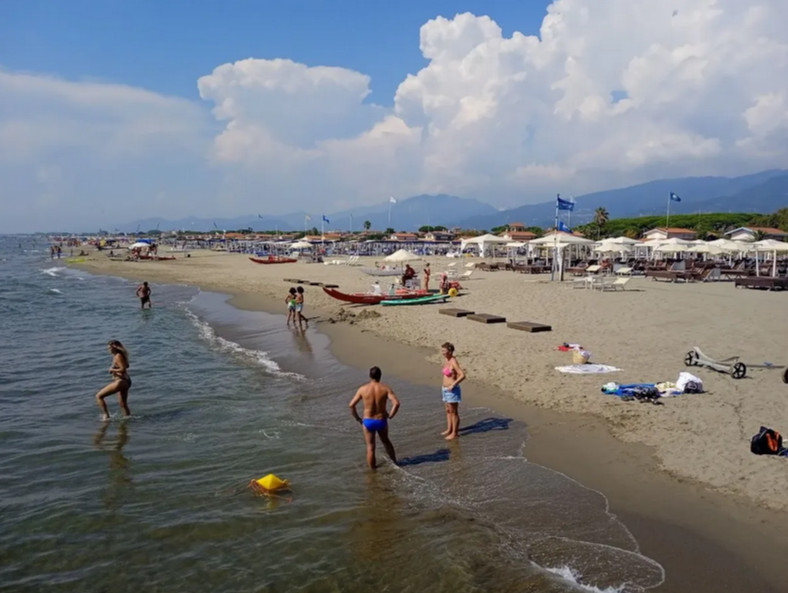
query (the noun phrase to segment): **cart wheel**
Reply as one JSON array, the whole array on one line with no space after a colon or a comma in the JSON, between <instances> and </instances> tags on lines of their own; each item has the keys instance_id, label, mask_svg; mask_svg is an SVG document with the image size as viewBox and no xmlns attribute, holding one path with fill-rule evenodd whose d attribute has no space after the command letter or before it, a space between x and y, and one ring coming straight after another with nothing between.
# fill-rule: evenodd
<instances>
[{"instance_id":1,"label":"cart wheel","mask_svg":"<svg viewBox=\"0 0 788 593\"><path fill-rule=\"evenodd\" d=\"M698 357L697 353L693 350L688 352L685 356L684 361L686 366L693 366L697 364Z\"/></svg>"},{"instance_id":2,"label":"cart wheel","mask_svg":"<svg viewBox=\"0 0 788 593\"><path fill-rule=\"evenodd\" d=\"M788 384L788 369L787 367L783 374L782 379L784 383Z\"/></svg>"},{"instance_id":3,"label":"cart wheel","mask_svg":"<svg viewBox=\"0 0 788 593\"><path fill-rule=\"evenodd\" d=\"M746 374L746 364L739 362L733 365L733 367L731 372L731 376L736 379L743 378Z\"/></svg>"}]
</instances>

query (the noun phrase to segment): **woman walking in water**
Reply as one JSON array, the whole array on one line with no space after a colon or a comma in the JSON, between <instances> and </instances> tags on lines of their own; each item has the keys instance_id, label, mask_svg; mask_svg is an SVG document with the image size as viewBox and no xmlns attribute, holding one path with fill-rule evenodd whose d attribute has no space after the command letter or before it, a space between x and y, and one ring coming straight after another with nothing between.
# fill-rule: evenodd
<instances>
[{"instance_id":1,"label":"woman walking in water","mask_svg":"<svg viewBox=\"0 0 788 593\"><path fill-rule=\"evenodd\" d=\"M109 420L110 417L107 405L104 399L111 394L118 393L120 406L126 417L131 415L127 402L128 393L132 383L131 379L128 373L129 363L129 356L127 351L120 341L116 340L110 340L107 345L108 349L113 356L113 360L108 372L115 378L112 382L106 386L96 394L96 399L98 404L102 411L102 420Z\"/></svg>"},{"instance_id":2,"label":"woman walking in water","mask_svg":"<svg viewBox=\"0 0 788 593\"><path fill-rule=\"evenodd\" d=\"M442 398L445 407L447 418L447 429L440 434L444 435L446 440L452 440L459 437L459 427L460 421L458 407L461 400L461 389L459 385L466 377L465 373L454 355L454 345L448 342L441 345L441 353L445 360L442 370Z\"/></svg>"}]
</instances>

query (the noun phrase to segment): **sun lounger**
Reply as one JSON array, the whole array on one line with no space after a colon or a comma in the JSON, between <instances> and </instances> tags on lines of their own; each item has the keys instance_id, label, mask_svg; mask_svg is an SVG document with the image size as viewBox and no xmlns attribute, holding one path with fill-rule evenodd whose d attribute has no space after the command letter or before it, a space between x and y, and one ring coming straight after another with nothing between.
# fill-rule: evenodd
<instances>
[{"instance_id":1,"label":"sun lounger","mask_svg":"<svg viewBox=\"0 0 788 593\"><path fill-rule=\"evenodd\" d=\"M739 287L772 290L784 290L788 289L788 278L784 277L755 277L739 278L735 279L735 287Z\"/></svg>"},{"instance_id":2,"label":"sun lounger","mask_svg":"<svg viewBox=\"0 0 788 593\"><path fill-rule=\"evenodd\" d=\"M625 276L630 275L634 272L632 267L625 266L616 270L615 274L621 276Z\"/></svg>"},{"instance_id":3,"label":"sun lounger","mask_svg":"<svg viewBox=\"0 0 788 593\"><path fill-rule=\"evenodd\" d=\"M618 277L613 280L606 282L600 282L598 288L602 291L607 291L626 290L626 285L631 279L627 277Z\"/></svg>"},{"instance_id":4,"label":"sun lounger","mask_svg":"<svg viewBox=\"0 0 788 593\"><path fill-rule=\"evenodd\" d=\"M496 323L505 323L507 318L491 314L483 314L485 313L475 314L475 313L467 316L466 318L475 321L487 324Z\"/></svg>"},{"instance_id":5,"label":"sun lounger","mask_svg":"<svg viewBox=\"0 0 788 593\"><path fill-rule=\"evenodd\" d=\"M551 326L549 325L534 322L524 321L517 322L509 322L505 325L510 328L528 332L533 333L538 332L551 331Z\"/></svg>"}]
</instances>

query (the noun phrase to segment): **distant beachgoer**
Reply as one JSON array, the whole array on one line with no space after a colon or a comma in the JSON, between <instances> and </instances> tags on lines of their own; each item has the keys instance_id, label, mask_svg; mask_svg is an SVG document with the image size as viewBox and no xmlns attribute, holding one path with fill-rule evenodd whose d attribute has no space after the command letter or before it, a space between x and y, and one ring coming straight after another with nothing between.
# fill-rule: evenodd
<instances>
[{"instance_id":1,"label":"distant beachgoer","mask_svg":"<svg viewBox=\"0 0 788 593\"><path fill-rule=\"evenodd\" d=\"M448 278L448 274L446 272L442 272L440 277L439 288L441 294L447 294L450 288L450 282Z\"/></svg>"},{"instance_id":2,"label":"distant beachgoer","mask_svg":"<svg viewBox=\"0 0 788 593\"><path fill-rule=\"evenodd\" d=\"M103 399L112 394L118 393L120 406L126 417L131 415L127 402L128 393L132 385L131 379L128 373L129 363L129 356L127 351L120 341L116 340L110 340L107 345L108 349L113 356L113 362L108 372L115 378L112 382L106 386L96 394L96 400L103 413L102 420L109 420L110 416L105 400Z\"/></svg>"},{"instance_id":3,"label":"distant beachgoer","mask_svg":"<svg viewBox=\"0 0 788 593\"><path fill-rule=\"evenodd\" d=\"M305 300L304 288L302 286L298 286L296 290L297 293L296 298L295 308L299 325L300 326L302 322L308 326L308 319L303 315L303 311Z\"/></svg>"},{"instance_id":4,"label":"distant beachgoer","mask_svg":"<svg viewBox=\"0 0 788 593\"><path fill-rule=\"evenodd\" d=\"M288 310L287 325L289 325L291 321L296 322L296 303L297 305L296 289L293 287L291 287L288 292L285 301Z\"/></svg>"},{"instance_id":5,"label":"distant beachgoer","mask_svg":"<svg viewBox=\"0 0 788 593\"><path fill-rule=\"evenodd\" d=\"M151 289L147 281L144 281L137 289L136 294L140 299L141 305L141 309L144 309L147 303L149 309L152 308L151 295Z\"/></svg>"},{"instance_id":6,"label":"distant beachgoer","mask_svg":"<svg viewBox=\"0 0 788 593\"><path fill-rule=\"evenodd\" d=\"M62 250L61 246L57 246L56 251L58 260L59 259L60 259L62 255Z\"/></svg>"},{"instance_id":7,"label":"distant beachgoer","mask_svg":"<svg viewBox=\"0 0 788 593\"><path fill-rule=\"evenodd\" d=\"M429 284L431 272L429 263L426 263L423 272L424 279L423 283L424 289L425 291L429 291Z\"/></svg>"},{"instance_id":8,"label":"distant beachgoer","mask_svg":"<svg viewBox=\"0 0 788 593\"><path fill-rule=\"evenodd\" d=\"M415 270L408 264L406 264L406 267L402 276L402 283L403 287L409 287L411 280L416 276Z\"/></svg>"},{"instance_id":9,"label":"distant beachgoer","mask_svg":"<svg viewBox=\"0 0 788 593\"><path fill-rule=\"evenodd\" d=\"M369 372L370 381L359 388L349 404L351 414L356 421L361 423L366 444L366 459L369 467L374 470L376 466L375 447L376 447L375 434L377 434L387 453L392 462L397 463L395 450L388 436L388 420L393 419L400 407L400 403L393 391L389 386L380 382L382 372L377 366L373 366ZM363 401L363 418L359 416L356 407L358 403ZM392 404L391 411L387 412L387 406L389 399Z\"/></svg>"},{"instance_id":10,"label":"distant beachgoer","mask_svg":"<svg viewBox=\"0 0 788 593\"><path fill-rule=\"evenodd\" d=\"M461 400L461 389L459 384L466 378L465 372L454 355L454 344L447 342L441 345L441 353L445 359L445 363L442 369L442 398L445 407L447 418L447 429L440 434L445 436L446 440L452 440L459 437L459 428L460 420L458 407Z\"/></svg>"}]
</instances>

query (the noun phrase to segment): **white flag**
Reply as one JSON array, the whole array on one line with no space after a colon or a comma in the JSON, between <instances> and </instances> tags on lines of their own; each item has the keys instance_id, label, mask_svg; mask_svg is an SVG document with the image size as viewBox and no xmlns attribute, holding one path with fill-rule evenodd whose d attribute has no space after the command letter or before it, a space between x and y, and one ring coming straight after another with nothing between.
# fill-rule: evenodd
<instances>
[{"instance_id":1,"label":"white flag","mask_svg":"<svg viewBox=\"0 0 788 593\"><path fill-rule=\"evenodd\" d=\"M395 204L397 203L397 199L392 196L391 195L389 199L390 203Z\"/></svg>"}]
</instances>

